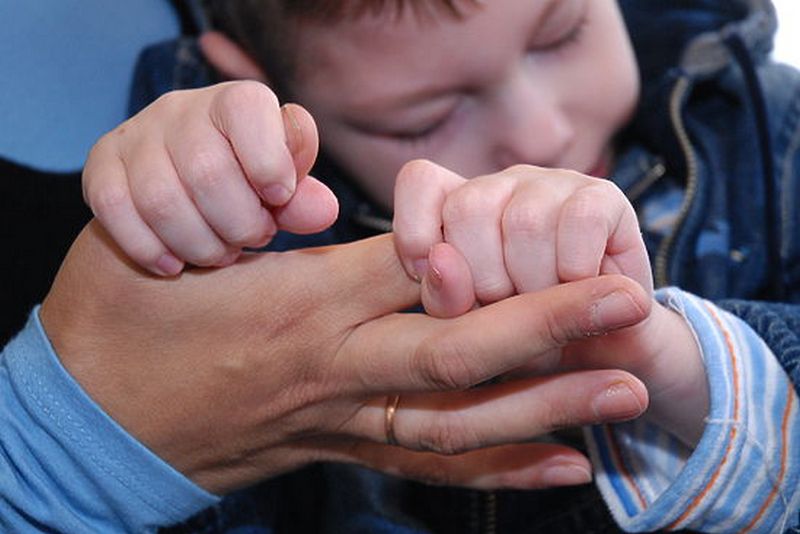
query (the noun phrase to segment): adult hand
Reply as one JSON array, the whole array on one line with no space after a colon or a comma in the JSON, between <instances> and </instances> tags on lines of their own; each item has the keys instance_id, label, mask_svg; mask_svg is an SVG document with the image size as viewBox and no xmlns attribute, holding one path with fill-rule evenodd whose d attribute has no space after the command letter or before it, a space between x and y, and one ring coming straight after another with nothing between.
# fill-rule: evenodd
<instances>
[{"instance_id":1,"label":"adult hand","mask_svg":"<svg viewBox=\"0 0 800 534\"><path fill-rule=\"evenodd\" d=\"M419 286L407 277L396 255L391 235L334 247L250 256L225 269L188 271L171 280L146 274L127 259L95 221L76 240L41 310L41 322L66 368L110 416L169 463L209 491L223 493L317 460L353 462L421 480L477 487L541 487L589 481L589 461L576 451L553 444L520 443L558 428L635 417L647 406L647 393L637 379L623 371L596 369L471 388L571 341L637 323L649 314L650 299L639 285L621 276L594 278L504 300L450 320L399 312L419 302ZM385 412L387 395L403 394L392 427L399 446L388 445Z\"/></svg>"}]
</instances>

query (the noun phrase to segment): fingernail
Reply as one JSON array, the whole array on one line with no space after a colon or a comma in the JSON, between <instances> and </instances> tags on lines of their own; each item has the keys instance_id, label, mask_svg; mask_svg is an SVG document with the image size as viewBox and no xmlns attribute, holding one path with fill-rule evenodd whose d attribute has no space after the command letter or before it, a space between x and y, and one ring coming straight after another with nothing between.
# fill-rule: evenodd
<instances>
[{"instance_id":1,"label":"fingernail","mask_svg":"<svg viewBox=\"0 0 800 534\"><path fill-rule=\"evenodd\" d=\"M549 486L567 486L585 484L592 481L592 472L585 467L574 464L559 464L545 469L542 475L542 481Z\"/></svg>"},{"instance_id":2,"label":"fingernail","mask_svg":"<svg viewBox=\"0 0 800 534\"><path fill-rule=\"evenodd\" d=\"M592 321L597 333L602 333L613 328L618 328L636 323L642 318L642 310L628 293L624 291L615 291L595 303L592 310Z\"/></svg>"},{"instance_id":3,"label":"fingernail","mask_svg":"<svg viewBox=\"0 0 800 534\"><path fill-rule=\"evenodd\" d=\"M440 290L443 284L443 280L442 275L440 270L433 265L430 265L428 270L427 277L428 283L432 289L436 290Z\"/></svg>"},{"instance_id":4,"label":"fingernail","mask_svg":"<svg viewBox=\"0 0 800 534\"><path fill-rule=\"evenodd\" d=\"M413 274L415 278L419 283L429 270L429 263L427 259L423 258L424 259L413 260L413 266L414 272Z\"/></svg>"},{"instance_id":5,"label":"fingernail","mask_svg":"<svg viewBox=\"0 0 800 534\"><path fill-rule=\"evenodd\" d=\"M290 199L293 193L288 188L281 184L272 184L262 189L262 198L272 206L280 206L286 204Z\"/></svg>"},{"instance_id":6,"label":"fingernail","mask_svg":"<svg viewBox=\"0 0 800 534\"><path fill-rule=\"evenodd\" d=\"M596 396L592 402L592 407L599 422L609 422L629 420L641 414L645 408L627 383L623 382L616 382L607 387L600 395Z\"/></svg>"},{"instance_id":7,"label":"fingernail","mask_svg":"<svg viewBox=\"0 0 800 534\"><path fill-rule=\"evenodd\" d=\"M280 109L284 119L284 128L286 139L286 143L289 150L293 155L302 147L303 140L302 137L302 131L294 114L291 110L291 107L287 105L283 105Z\"/></svg>"},{"instance_id":8,"label":"fingernail","mask_svg":"<svg viewBox=\"0 0 800 534\"><path fill-rule=\"evenodd\" d=\"M156 263L156 267L160 274L167 276L174 276L180 273L183 268L184 263L171 254L163 254Z\"/></svg>"}]
</instances>

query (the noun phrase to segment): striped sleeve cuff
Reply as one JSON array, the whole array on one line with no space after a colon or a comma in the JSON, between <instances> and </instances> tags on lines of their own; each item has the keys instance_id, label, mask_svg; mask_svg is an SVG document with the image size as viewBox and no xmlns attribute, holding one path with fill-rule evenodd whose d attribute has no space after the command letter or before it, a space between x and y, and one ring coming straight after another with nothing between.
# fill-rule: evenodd
<instances>
[{"instance_id":1,"label":"striped sleeve cuff","mask_svg":"<svg viewBox=\"0 0 800 534\"><path fill-rule=\"evenodd\" d=\"M688 529L709 532L779 532L794 526L800 501L800 418L797 393L775 356L761 339L746 323L708 302L674 288L657 291L658 301L681 314L689 323L701 348L710 388L710 409L703 436L695 449L690 450L666 432L643 421L586 428L586 436L599 488L619 525L629 532Z\"/></svg>"}]
</instances>

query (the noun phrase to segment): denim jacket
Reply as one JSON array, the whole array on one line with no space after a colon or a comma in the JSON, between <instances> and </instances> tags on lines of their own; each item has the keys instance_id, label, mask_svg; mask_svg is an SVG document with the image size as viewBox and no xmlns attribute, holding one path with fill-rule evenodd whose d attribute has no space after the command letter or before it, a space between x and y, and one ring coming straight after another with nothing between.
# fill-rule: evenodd
<instances>
[{"instance_id":1,"label":"denim jacket","mask_svg":"<svg viewBox=\"0 0 800 534\"><path fill-rule=\"evenodd\" d=\"M638 58L642 80L642 96L636 116L618 140L618 159L612 176L642 214L671 198L675 207L665 228L643 226L658 286L674 285L712 301L748 322L774 352L798 390L800 379L800 73L769 59L776 20L769 0L619 0ZM488 492L436 487L396 479L351 466L315 465L229 496L216 507L166 532L446 532L612 532L618 530L596 490L591 486L535 492L510 491ZM334 227L318 235L302 237L280 234L270 247L278 250L348 241L389 229L388 219L337 171L335 164L322 157L314 174L326 180L340 199L341 217ZM200 86L213 81L213 74L201 61L191 38L151 49L142 56L131 108L133 112L160 93L176 88Z\"/></svg>"}]
</instances>

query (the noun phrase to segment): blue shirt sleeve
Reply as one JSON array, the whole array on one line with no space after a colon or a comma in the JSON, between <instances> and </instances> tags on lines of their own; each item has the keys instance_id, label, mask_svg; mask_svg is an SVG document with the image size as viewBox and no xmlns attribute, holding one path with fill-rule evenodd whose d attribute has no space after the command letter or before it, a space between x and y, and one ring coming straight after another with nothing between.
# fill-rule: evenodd
<instances>
[{"instance_id":1,"label":"blue shirt sleeve","mask_svg":"<svg viewBox=\"0 0 800 534\"><path fill-rule=\"evenodd\" d=\"M149 532L160 526L176 523L217 502L218 498L197 486L137 441L100 409L63 367L53 350L39 321L37 308L32 313L24 330L4 348L0 356L0 491L0 532L29 532L33 530L68 532Z\"/></svg>"},{"instance_id":2,"label":"blue shirt sleeve","mask_svg":"<svg viewBox=\"0 0 800 534\"><path fill-rule=\"evenodd\" d=\"M704 300L674 288L667 288L656 293L660 302L683 316L693 331L701 350L709 382L710 405L704 433L695 449L689 449L663 429L642 421L594 427L585 432L596 473L597 483L617 522L627 531L640 531L688 529L706 532L779 532L795 526L797 506L800 501L800 413L797 394L790 380L770 349L747 323Z\"/></svg>"}]
</instances>

